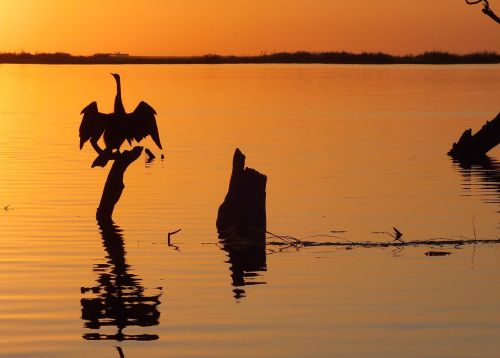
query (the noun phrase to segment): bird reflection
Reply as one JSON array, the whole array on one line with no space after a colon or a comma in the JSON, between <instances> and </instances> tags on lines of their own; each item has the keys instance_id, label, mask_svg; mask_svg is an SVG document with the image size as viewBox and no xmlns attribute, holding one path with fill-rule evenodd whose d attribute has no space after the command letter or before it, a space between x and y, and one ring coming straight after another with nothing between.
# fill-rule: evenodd
<instances>
[{"instance_id":1,"label":"bird reflection","mask_svg":"<svg viewBox=\"0 0 500 358\"><path fill-rule=\"evenodd\" d=\"M478 190L483 201L487 203L500 204L500 162L485 155L483 158L473 161L454 161L455 164L459 169L464 181L463 189L470 195L472 189L474 188Z\"/></svg>"},{"instance_id":2,"label":"bird reflection","mask_svg":"<svg viewBox=\"0 0 500 358\"><path fill-rule=\"evenodd\" d=\"M141 279L128 272L131 268L127 263L125 257L126 253L121 229L112 222L99 222L104 249L107 253L106 263L96 264L93 269L98 276L96 287L81 287L82 294L86 295L91 294L90 298L86 297L81 299L82 313L85 328L93 330L116 328L117 333L83 333L83 338L87 340L114 340L118 341L131 340L145 341L156 340L160 337L154 334L124 334L124 329L131 326L148 327L158 325L160 314L158 307L160 303L161 289L157 295L146 295L146 290L141 284Z\"/></svg>"},{"instance_id":3,"label":"bird reflection","mask_svg":"<svg viewBox=\"0 0 500 358\"><path fill-rule=\"evenodd\" d=\"M234 298L239 299L246 296L246 292L243 286L265 284L266 282L259 279L261 276L260 272L267 271L266 260L266 249L265 238L260 237L251 239L247 238L242 238L238 236L219 236L222 249L228 253L228 261L230 268L233 288Z\"/></svg>"}]
</instances>

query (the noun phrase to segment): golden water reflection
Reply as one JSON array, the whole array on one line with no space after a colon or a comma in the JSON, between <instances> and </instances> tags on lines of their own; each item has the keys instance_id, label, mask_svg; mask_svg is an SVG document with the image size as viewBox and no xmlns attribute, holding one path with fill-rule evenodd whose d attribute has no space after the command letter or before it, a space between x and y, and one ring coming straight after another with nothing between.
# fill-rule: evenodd
<instances>
[{"instance_id":1,"label":"golden water reflection","mask_svg":"<svg viewBox=\"0 0 500 358\"><path fill-rule=\"evenodd\" d=\"M105 263L95 264L93 270L97 275L96 285L91 287L82 287L81 291L84 296L81 300L82 310L82 318L85 328L92 330L98 330L108 328L116 329L116 333L83 333L83 338L87 340L112 340L121 341L128 340L147 341L156 340L160 337L155 334L124 334L124 329L128 327L151 327L159 324L160 313L158 308L162 291L162 287L155 289L160 292L152 296L147 294L147 289L142 286L140 278L129 272L133 269L126 263L126 253L121 229L112 222L99 222L103 246L107 254Z\"/></svg>"},{"instance_id":2,"label":"golden water reflection","mask_svg":"<svg viewBox=\"0 0 500 358\"><path fill-rule=\"evenodd\" d=\"M458 167L463 180L462 189L465 196L478 196L487 204L496 204L498 208L500 201L500 163L496 159L487 156L473 162L467 161L455 161L454 164Z\"/></svg>"},{"instance_id":3,"label":"golden water reflection","mask_svg":"<svg viewBox=\"0 0 500 358\"><path fill-rule=\"evenodd\" d=\"M446 153L465 128L477 129L498 113L500 65L472 66L328 66L313 65L211 66L40 66L1 65L0 75L0 209L0 237L0 355L28 357L80 357L117 356L114 339L142 335L159 336L155 341L123 341L120 345L130 357L233 357L237 351L253 357L344 357L460 356L489 357L499 352L500 246L458 247L447 257L426 257L422 248L410 248L396 256L389 250L333 250L321 247L270 255L256 249L249 263L240 258L241 252L228 247L222 251L215 230L217 210L227 191L232 152L239 146L247 156L248 165L268 175L267 215L269 232L301 238L340 231L347 241L382 240L373 231L389 231L394 225L410 240L474 235L471 220L475 217L478 238L498 238L498 169L453 165ZM110 72L120 72L124 82L125 104L145 100L156 108L161 138L165 141L165 159L147 163L139 159L127 170L123 195L113 217L126 231L103 236L96 231L95 213L109 169L89 168L96 154L90 146L78 151L79 110L95 99L104 113L112 110L114 87ZM144 298L149 307L122 320L115 314ZM82 320L82 299L95 300L97 306L109 309L91 312ZM167 246L166 233L183 228L173 239L180 252ZM99 342L82 339L82 333L94 338L103 338ZM499 159L499 147L489 155ZM120 291L126 302L117 301Z\"/></svg>"},{"instance_id":4,"label":"golden water reflection","mask_svg":"<svg viewBox=\"0 0 500 358\"><path fill-rule=\"evenodd\" d=\"M262 273L267 271L266 258L266 246L265 239L255 241L251 240L237 239L233 240L229 239L221 239L221 248L228 253L228 261L231 279L233 288L234 298L239 299L246 296L245 286L252 285L258 285L267 283L262 279Z\"/></svg>"}]
</instances>

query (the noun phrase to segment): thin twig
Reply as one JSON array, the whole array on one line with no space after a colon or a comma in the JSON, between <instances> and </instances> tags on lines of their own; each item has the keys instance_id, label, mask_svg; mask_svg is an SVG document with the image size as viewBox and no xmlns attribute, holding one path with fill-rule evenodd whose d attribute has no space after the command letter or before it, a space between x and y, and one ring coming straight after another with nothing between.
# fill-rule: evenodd
<instances>
[{"instance_id":1,"label":"thin twig","mask_svg":"<svg viewBox=\"0 0 500 358\"><path fill-rule=\"evenodd\" d=\"M457 240L448 239L446 240L418 240L402 242L401 241L385 242L353 242L349 243L343 242L324 242L304 241L302 246L306 247L319 246L355 247L373 248L398 247L405 247L412 246L410 247L423 246L459 246L477 244L500 244L500 239ZM277 245L282 245L280 242L271 242L268 244Z\"/></svg>"},{"instance_id":2,"label":"thin twig","mask_svg":"<svg viewBox=\"0 0 500 358\"><path fill-rule=\"evenodd\" d=\"M475 219L476 215L474 214L472 221L473 231L474 235L474 239L478 240L477 239L475 224ZM472 267L474 270L475 265L474 265L476 249L476 244L473 245L472 260Z\"/></svg>"},{"instance_id":3,"label":"thin twig","mask_svg":"<svg viewBox=\"0 0 500 358\"><path fill-rule=\"evenodd\" d=\"M475 224L475 219L476 215L474 214L472 221L473 228L474 238L476 241L477 239Z\"/></svg>"},{"instance_id":4,"label":"thin twig","mask_svg":"<svg viewBox=\"0 0 500 358\"><path fill-rule=\"evenodd\" d=\"M174 249L179 251L179 247L177 245L173 245L171 242L171 236L181 231L181 229L179 229L172 232L168 232L167 242L169 247L174 247Z\"/></svg>"},{"instance_id":5,"label":"thin twig","mask_svg":"<svg viewBox=\"0 0 500 358\"><path fill-rule=\"evenodd\" d=\"M294 237L290 236L285 236L277 235L271 232L266 230L266 233L287 243L292 244L294 243L300 245L303 243L302 241Z\"/></svg>"}]
</instances>

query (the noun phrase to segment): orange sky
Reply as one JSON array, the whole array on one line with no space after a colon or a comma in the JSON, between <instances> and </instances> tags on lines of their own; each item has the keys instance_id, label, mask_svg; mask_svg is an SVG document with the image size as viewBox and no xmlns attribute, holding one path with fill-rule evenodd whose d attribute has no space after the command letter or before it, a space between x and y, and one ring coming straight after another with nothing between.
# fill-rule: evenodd
<instances>
[{"instance_id":1,"label":"orange sky","mask_svg":"<svg viewBox=\"0 0 500 358\"><path fill-rule=\"evenodd\" d=\"M120 51L138 55L193 55L210 53L229 54L258 54L262 52L291 51L381 51L396 54L416 53L428 50L441 50L461 53L486 50L500 52L500 26L481 13L481 5L467 6L464 0L236 0L32 0L0 0L0 51L54 52L61 51L79 54ZM500 0L490 0L490 7L500 14Z\"/></svg>"}]
</instances>

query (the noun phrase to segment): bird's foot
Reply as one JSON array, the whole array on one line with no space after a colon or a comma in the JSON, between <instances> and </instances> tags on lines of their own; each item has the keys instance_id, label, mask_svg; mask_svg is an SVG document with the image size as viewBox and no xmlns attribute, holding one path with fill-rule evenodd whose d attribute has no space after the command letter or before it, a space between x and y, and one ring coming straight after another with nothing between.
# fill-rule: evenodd
<instances>
[{"instance_id":1,"label":"bird's foot","mask_svg":"<svg viewBox=\"0 0 500 358\"><path fill-rule=\"evenodd\" d=\"M117 154L109 151L102 151L94 161L91 166L92 168L97 166L102 167L106 166L109 160L114 160L118 158Z\"/></svg>"}]
</instances>

